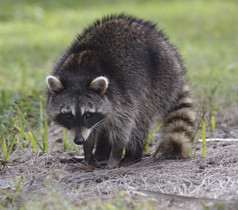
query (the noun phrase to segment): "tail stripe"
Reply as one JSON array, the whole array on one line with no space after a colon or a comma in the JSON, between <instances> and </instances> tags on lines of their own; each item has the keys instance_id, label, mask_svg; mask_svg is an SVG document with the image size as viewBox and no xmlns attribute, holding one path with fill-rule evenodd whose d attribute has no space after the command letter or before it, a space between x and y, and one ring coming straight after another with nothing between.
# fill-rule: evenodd
<instances>
[{"instance_id":1,"label":"tail stripe","mask_svg":"<svg viewBox=\"0 0 238 210\"><path fill-rule=\"evenodd\" d=\"M193 131L190 127L190 129L187 127L182 126L179 126L175 127L169 131L172 133L184 133L186 137L187 136L190 140L193 136Z\"/></svg>"},{"instance_id":2,"label":"tail stripe","mask_svg":"<svg viewBox=\"0 0 238 210\"><path fill-rule=\"evenodd\" d=\"M173 111L177 111L183 108L191 108L192 109L193 108L193 104L191 103L182 103L180 104L173 109Z\"/></svg>"},{"instance_id":3,"label":"tail stripe","mask_svg":"<svg viewBox=\"0 0 238 210\"><path fill-rule=\"evenodd\" d=\"M188 116L173 116L171 117L166 120L166 124L170 124L175 122L176 121L180 121L180 120L184 122L188 125L192 127L194 127L194 120L193 120Z\"/></svg>"}]
</instances>

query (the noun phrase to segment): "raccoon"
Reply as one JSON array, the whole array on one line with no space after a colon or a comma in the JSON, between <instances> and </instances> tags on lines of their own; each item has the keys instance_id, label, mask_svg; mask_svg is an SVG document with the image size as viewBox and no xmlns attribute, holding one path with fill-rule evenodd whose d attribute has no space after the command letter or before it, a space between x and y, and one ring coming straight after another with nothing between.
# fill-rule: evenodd
<instances>
[{"instance_id":1,"label":"raccoon","mask_svg":"<svg viewBox=\"0 0 238 210\"><path fill-rule=\"evenodd\" d=\"M50 119L69 130L74 137L75 144L83 144L85 160L88 164L104 163L106 168L115 168L121 165L138 161L142 158L147 131L153 122L163 120L163 130L161 150L165 158L188 158L192 145L192 139L196 117L188 83L185 76L186 71L181 59L174 46L169 43L168 39L161 30L156 30L156 25L138 18L122 14L108 16L96 22L85 30L76 39L59 60L50 76L46 77L47 89L47 112ZM124 158L123 152L125 148Z\"/></svg>"}]
</instances>

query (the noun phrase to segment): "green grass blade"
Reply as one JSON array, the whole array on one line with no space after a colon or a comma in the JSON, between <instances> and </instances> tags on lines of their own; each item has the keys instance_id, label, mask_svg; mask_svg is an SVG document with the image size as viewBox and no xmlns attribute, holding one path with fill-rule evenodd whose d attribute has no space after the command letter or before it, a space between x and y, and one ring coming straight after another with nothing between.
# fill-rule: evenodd
<instances>
[{"instance_id":1,"label":"green grass blade","mask_svg":"<svg viewBox=\"0 0 238 210\"><path fill-rule=\"evenodd\" d=\"M205 123L208 130L209 136L211 139L212 137L211 132L208 122L207 118L205 116Z\"/></svg>"},{"instance_id":2,"label":"green grass blade","mask_svg":"<svg viewBox=\"0 0 238 210\"><path fill-rule=\"evenodd\" d=\"M68 146L67 141L67 136L66 131L67 130L63 129L63 137L64 149L66 150Z\"/></svg>"},{"instance_id":3,"label":"green grass blade","mask_svg":"<svg viewBox=\"0 0 238 210\"><path fill-rule=\"evenodd\" d=\"M198 131L198 130L200 127L202 122L204 122L205 118L206 111L204 109L203 114L201 118L195 131L192 139L193 143L194 141L194 140ZM201 131L199 133L195 142L194 149L194 157L196 157L196 149L197 143L202 134L202 128Z\"/></svg>"},{"instance_id":4,"label":"green grass blade","mask_svg":"<svg viewBox=\"0 0 238 210\"><path fill-rule=\"evenodd\" d=\"M21 135L23 148L26 148L27 146L26 142L26 138L28 137L24 129L22 119L23 118L19 117L19 128L17 125L16 129L20 132Z\"/></svg>"},{"instance_id":5,"label":"green grass blade","mask_svg":"<svg viewBox=\"0 0 238 210\"><path fill-rule=\"evenodd\" d=\"M3 164L2 170L4 170L5 167L11 152L16 139L16 136L18 135L14 135L14 138L12 140L8 151Z\"/></svg>"},{"instance_id":6,"label":"green grass blade","mask_svg":"<svg viewBox=\"0 0 238 210\"><path fill-rule=\"evenodd\" d=\"M216 123L215 120L215 116L216 115L212 114L211 119L211 132L214 132L215 130Z\"/></svg>"},{"instance_id":7,"label":"green grass blade","mask_svg":"<svg viewBox=\"0 0 238 210\"><path fill-rule=\"evenodd\" d=\"M194 140L199 128L200 128L200 126L203 121L205 117L206 112L204 111L203 110L203 114L200 120L196 129L192 138L193 143L194 141ZM198 142L198 138L197 137L196 144Z\"/></svg>"},{"instance_id":8,"label":"green grass blade","mask_svg":"<svg viewBox=\"0 0 238 210\"><path fill-rule=\"evenodd\" d=\"M4 158L6 161L7 153L7 149L6 140L3 136L2 142L2 146Z\"/></svg>"},{"instance_id":9,"label":"green grass blade","mask_svg":"<svg viewBox=\"0 0 238 210\"><path fill-rule=\"evenodd\" d=\"M43 139L43 149L45 153L48 151L48 126L47 117L45 117L44 127L44 131L42 139Z\"/></svg>"},{"instance_id":10,"label":"green grass blade","mask_svg":"<svg viewBox=\"0 0 238 210\"><path fill-rule=\"evenodd\" d=\"M145 145L145 151L146 155L150 154L150 149L148 141Z\"/></svg>"},{"instance_id":11,"label":"green grass blade","mask_svg":"<svg viewBox=\"0 0 238 210\"><path fill-rule=\"evenodd\" d=\"M20 141L19 136L20 135L17 135L16 139L17 137L17 142L19 153L19 157L21 158L22 153L22 149L20 145ZM23 144L23 146L24 146L24 145Z\"/></svg>"},{"instance_id":12,"label":"green grass blade","mask_svg":"<svg viewBox=\"0 0 238 210\"><path fill-rule=\"evenodd\" d=\"M199 122L194 134L194 136L193 136L192 140L194 143L194 141L196 134L197 133L200 126L203 121L205 113L203 113L203 115ZM194 158L196 155L196 149L197 143L202 133L202 131L200 131L195 142L194 149Z\"/></svg>"},{"instance_id":13,"label":"green grass blade","mask_svg":"<svg viewBox=\"0 0 238 210\"><path fill-rule=\"evenodd\" d=\"M196 157L196 146L198 141L202 134L202 130L201 130L198 135L196 141L194 149L194 157ZM201 121L202 121L202 120L201 119Z\"/></svg>"},{"instance_id":14,"label":"green grass blade","mask_svg":"<svg viewBox=\"0 0 238 210\"><path fill-rule=\"evenodd\" d=\"M22 142L23 149L24 148L28 148L26 147L30 144L27 144L25 140ZM29 142L28 141L28 143L29 143Z\"/></svg>"},{"instance_id":15,"label":"green grass blade","mask_svg":"<svg viewBox=\"0 0 238 210\"><path fill-rule=\"evenodd\" d=\"M28 134L29 138L29 139L33 147L33 152L37 153L38 151L37 147L37 143L34 138L30 130L29 132L29 136Z\"/></svg>"},{"instance_id":16,"label":"green grass blade","mask_svg":"<svg viewBox=\"0 0 238 210\"><path fill-rule=\"evenodd\" d=\"M39 117L40 115L37 125L36 133L37 139L39 138L40 130L41 130L41 126L44 120L43 115L43 108L41 100L40 103L40 110Z\"/></svg>"},{"instance_id":17,"label":"green grass blade","mask_svg":"<svg viewBox=\"0 0 238 210\"><path fill-rule=\"evenodd\" d=\"M203 144L203 157L206 157L206 123L207 122L203 121L202 130Z\"/></svg>"},{"instance_id":18,"label":"green grass blade","mask_svg":"<svg viewBox=\"0 0 238 210\"><path fill-rule=\"evenodd\" d=\"M18 113L20 116L20 117L26 126L28 130L29 130L32 135L32 136L37 144L43 152L43 149L38 140L36 136L26 120L23 114L17 104L15 104L16 106L16 110L17 108Z\"/></svg>"},{"instance_id":19,"label":"green grass blade","mask_svg":"<svg viewBox=\"0 0 238 210\"><path fill-rule=\"evenodd\" d=\"M21 126L16 128L20 131L22 138L23 139L27 137L27 136L26 132L25 132L23 124L22 119L23 118L19 117L19 126Z\"/></svg>"},{"instance_id":20,"label":"green grass blade","mask_svg":"<svg viewBox=\"0 0 238 210\"><path fill-rule=\"evenodd\" d=\"M73 148L73 146L72 141L69 135L68 134L69 146L71 152Z\"/></svg>"},{"instance_id":21,"label":"green grass blade","mask_svg":"<svg viewBox=\"0 0 238 210\"><path fill-rule=\"evenodd\" d=\"M17 135L14 135L14 137L12 141L11 142L7 155L7 160L9 157L11 152L16 139Z\"/></svg>"}]
</instances>

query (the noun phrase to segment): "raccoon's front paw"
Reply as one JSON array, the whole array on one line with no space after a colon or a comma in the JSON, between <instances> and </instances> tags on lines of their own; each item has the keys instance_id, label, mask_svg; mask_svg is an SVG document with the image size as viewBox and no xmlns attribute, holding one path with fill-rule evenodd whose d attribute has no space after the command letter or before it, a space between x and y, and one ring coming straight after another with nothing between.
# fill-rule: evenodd
<instances>
[{"instance_id":1,"label":"raccoon's front paw","mask_svg":"<svg viewBox=\"0 0 238 210\"><path fill-rule=\"evenodd\" d=\"M119 166L119 162L115 160L109 160L108 164L104 167L107 169L112 169L120 167Z\"/></svg>"},{"instance_id":2,"label":"raccoon's front paw","mask_svg":"<svg viewBox=\"0 0 238 210\"><path fill-rule=\"evenodd\" d=\"M89 155L91 156L85 156L84 158L84 162L85 162L89 165L94 165L94 164L96 161L93 155Z\"/></svg>"},{"instance_id":3,"label":"raccoon's front paw","mask_svg":"<svg viewBox=\"0 0 238 210\"><path fill-rule=\"evenodd\" d=\"M103 168L107 169L111 169L118 168L118 164L116 165L110 165L112 164L108 165L110 164L107 165Z\"/></svg>"},{"instance_id":4,"label":"raccoon's front paw","mask_svg":"<svg viewBox=\"0 0 238 210\"><path fill-rule=\"evenodd\" d=\"M106 162L103 166L101 163L102 162L98 162L93 156L89 159L84 159L84 162L88 163L87 164L96 168L104 168L102 167L107 164Z\"/></svg>"}]
</instances>

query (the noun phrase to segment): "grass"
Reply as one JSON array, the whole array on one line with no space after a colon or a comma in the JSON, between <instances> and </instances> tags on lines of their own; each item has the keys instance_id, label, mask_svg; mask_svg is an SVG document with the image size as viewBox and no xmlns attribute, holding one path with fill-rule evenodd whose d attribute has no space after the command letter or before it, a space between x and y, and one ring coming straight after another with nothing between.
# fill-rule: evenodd
<instances>
[{"instance_id":1,"label":"grass","mask_svg":"<svg viewBox=\"0 0 238 210\"><path fill-rule=\"evenodd\" d=\"M11 152L21 147L33 146L35 152L39 150L47 152L48 148L47 141L48 126L44 110L45 98L45 78L50 72L57 59L78 33L82 32L83 28L96 19L107 14L125 12L158 23L158 28L162 28L168 35L172 43L176 45L185 60L185 65L188 70L188 77L190 81L197 106L201 110L205 107L209 113L216 113L224 109L230 104L238 102L238 90L237 86L238 76L238 41L237 37L238 31L238 16L237 12L238 6L236 0L223 1L219 0L215 1L195 0L191 1L181 0L160 1L154 0L147 1L137 0L128 1L124 0L80 1L67 0L51 1L43 0L39 1L23 0L1 0L0 5L0 120L0 159L4 160L4 167L11 156ZM76 149L69 138L68 142L64 134L63 141L65 149Z\"/></svg>"},{"instance_id":2,"label":"grass","mask_svg":"<svg viewBox=\"0 0 238 210\"><path fill-rule=\"evenodd\" d=\"M74 38L76 34L81 32L85 27L95 19L107 14L116 13L123 11L152 21L158 23L160 28L164 28L167 33L183 55L186 65L189 70L188 75L194 90L194 95L201 100L204 106L208 106L212 110L217 110L234 100L238 101L235 85L238 78L237 47L237 27L232 27L238 25L237 14L237 3L233 1L162 1L102 1L98 2L90 1L86 2L64 1L51 2L47 1L21 1L21 3L12 0L8 1L1 1L0 18L2 26L0 30L1 38L0 42L1 52L1 70L0 89L4 89L7 91L6 95L11 95L16 91L22 91L31 94L32 89L39 90L43 90L45 86L45 77L50 71L57 58L62 52L71 42Z\"/></svg>"},{"instance_id":3,"label":"grass","mask_svg":"<svg viewBox=\"0 0 238 210\"><path fill-rule=\"evenodd\" d=\"M1 209L7 206L7 207L12 208L16 206L20 209L28 209L26 210L35 209L82 209L84 210L89 209L94 210L98 209L103 210L115 210L132 209L132 208L137 210L148 209L154 210L159 204L158 200L151 198L147 198L141 197L140 200L134 198L128 195L125 191L121 191L116 195L112 195L108 197L109 198L104 200L100 198L96 199L89 203L83 203L76 197L69 196L61 194L59 189L57 189L57 185L45 192L41 192L41 196L43 199L39 201L38 197L39 192L23 193L22 182L24 181L22 177L18 177L18 180L14 183L17 189L13 190L10 190L6 192L0 188L0 192L4 194L3 198L0 202ZM31 199L28 198L31 197Z\"/></svg>"}]
</instances>

